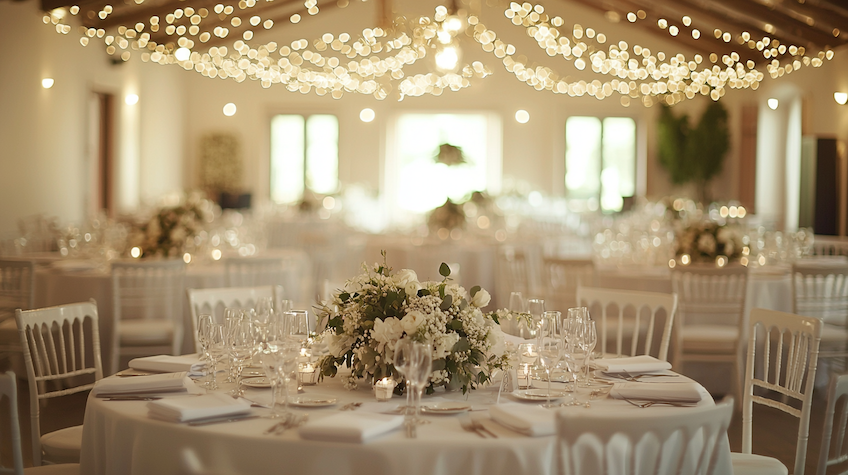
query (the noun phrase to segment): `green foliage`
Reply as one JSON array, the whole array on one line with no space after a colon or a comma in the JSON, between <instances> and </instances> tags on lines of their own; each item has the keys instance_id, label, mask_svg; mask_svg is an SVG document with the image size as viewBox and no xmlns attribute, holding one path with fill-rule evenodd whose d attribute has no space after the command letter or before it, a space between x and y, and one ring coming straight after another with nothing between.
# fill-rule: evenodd
<instances>
[{"instance_id":1,"label":"green foliage","mask_svg":"<svg viewBox=\"0 0 848 475\"><path fill-rule=\"evenodd\" d=\"M706 187L709 181L721 172L724 159L729 149L730 141L727 119L727 111L720 103L713 101L705 110L696 127L690 128L688 114L676 117L669 106L663 104L658 124L658 144L659 162L669 173L674 184L696 183L702 201L707 202Z\"/></svg>"}]
</instances>

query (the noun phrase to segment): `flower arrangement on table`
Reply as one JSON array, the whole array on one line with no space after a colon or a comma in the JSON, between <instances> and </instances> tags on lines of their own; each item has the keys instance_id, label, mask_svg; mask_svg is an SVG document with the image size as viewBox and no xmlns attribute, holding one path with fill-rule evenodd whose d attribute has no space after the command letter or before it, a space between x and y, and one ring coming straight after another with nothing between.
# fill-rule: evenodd
<instances>
[{"instance_id":1,"label":"flower arrangement on table","mask_svg":"<svg viewBox=\"0 0 848 475\"><path fill-rule=\"evenodd\" d=\"M193 238L204 229L206 225L212 221L214 215L212 202L203 198L198 194L192 194L181 204L174 207L163 207L146 222L134 224L129 237L129 248L138 247L141 252L139 257L152 257L157 256L172 257L181 254L187 241Z\"/></svg>"},{"instance_id":2,"label":"flower arrangement on table","mask_svg":"<svg viewBox=\"0 0 848 475\"><path fill-rule=\"evenodd\" d=\"M693 262L703 262L714 261L719 256L724 256L731 260L742 257L743 251L742 233L738 226L722 225L712 221L706 221L678 229L676 233L675 246L676 256L688 255Z\"/></svg>"},{"instance_id":3,"label":"flower arrangement on table","mask_svg":"<svg viewBox=\"0 0 848 475\"><path fill-rule=\"evenodd\" d=\"M354 390L360 377L375 382L385 377L401 379L393 364L394 345L403 337L432 343L433 348L433 366L426 392L431 395L437 387L467 391L489 381L493 371L508 366L508 354L498 318L509 313L500 311L487 314L480 310L490 302L490 293L476 285L469 292L449 280L450 270L444 262L439 268L443 281L419 282L415 272L406 268L394 274L386 264L384 255L384 262L349 280L342 289L334 293L332 301L325 302L318 312L329 321L327 329L321 336L330 352L319 361L321 376L335 376L339 367L344 364L352 370L344 385ZM394 391L401 394L405 385L401 384Z\"/></svg>"},{"instance_id":4,"label":"flower arrangement on table","mask_svg":"<svg viewBox=\"0 0 848 475\"><path fill-rule=\"evenodd\" d=\"M466 215L461 204L456 203L449 199L447 199L444 204L432 210L428 216L427 220L428 226L431 230L446 229L451 230L455 228L461 228L465 226L466 222Z\"/></svg>"}]
</instances>

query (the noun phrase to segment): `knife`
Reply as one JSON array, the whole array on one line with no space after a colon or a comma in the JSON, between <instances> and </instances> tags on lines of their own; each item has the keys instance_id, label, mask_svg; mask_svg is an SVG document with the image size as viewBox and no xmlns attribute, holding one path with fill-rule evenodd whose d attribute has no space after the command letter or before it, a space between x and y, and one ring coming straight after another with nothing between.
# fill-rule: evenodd
<instances>
[{"instance_id":1,"label":"knife","mask_svg":"<svg viewBox=\"0 0 848 475\"><path fill-rule=\"evenodd\" d=\"M188 423L189 426L202 426L220 423L235 422L245 420L255 419L261 417L258 415L242 415L238 416L230 416L218 417L193 421Z\"/></svg>"}]
</instances>

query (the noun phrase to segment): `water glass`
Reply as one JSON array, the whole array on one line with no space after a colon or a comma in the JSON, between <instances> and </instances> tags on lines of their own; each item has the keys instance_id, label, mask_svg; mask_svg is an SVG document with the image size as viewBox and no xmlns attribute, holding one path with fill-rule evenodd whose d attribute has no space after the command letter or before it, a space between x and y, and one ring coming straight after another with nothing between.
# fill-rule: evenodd
<instances>
[{"instance_id":1,"label":"water glass","mask_svg":"<svg viewBox=\"0 0 848 475\"><path fill-rule=\"evenodd\" d=\"M542 316L545 311L545 303L544 299L533 298L527 300L527 305L531 320L528 330L528 338L536 338L538 331L538 327L542 318Z\"/></svg>"}]
</instances>

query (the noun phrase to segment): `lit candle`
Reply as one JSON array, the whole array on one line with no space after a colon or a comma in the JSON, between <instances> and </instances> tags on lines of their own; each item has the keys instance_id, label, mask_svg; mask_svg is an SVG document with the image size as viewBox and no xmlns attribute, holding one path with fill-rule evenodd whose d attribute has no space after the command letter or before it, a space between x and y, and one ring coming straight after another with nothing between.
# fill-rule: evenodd
<instances>
[{"instance_id":1,"label":"lit candle","mask_svg":"<svg viewBox=\"0 0 848 475\"><path fill-rule=\"evenodd\" d=\"M375 383L375 392L377 400L383 402L390 400L396 383L393 378L383 378Z\"/></svg>"},{"instance_id":2,"label":"lit candle","mask_svg":"<svg viewBox=\"0 0 848 475\"><path fill-rule=\"evenodd\" d=\"M315 376L317 374L314 366L311 363L299 364L299 373L300 377L301 385L312 385L316 384Z\"/></svg>"}]
</instances>

